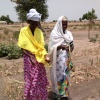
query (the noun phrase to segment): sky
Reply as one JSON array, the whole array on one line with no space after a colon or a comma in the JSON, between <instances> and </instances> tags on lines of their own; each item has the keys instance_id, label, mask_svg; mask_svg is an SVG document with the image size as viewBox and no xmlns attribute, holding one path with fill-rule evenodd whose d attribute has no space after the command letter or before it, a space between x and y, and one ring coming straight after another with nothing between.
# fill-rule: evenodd
<instances>
[{"instance_id":1,"label":"sky","mask_svg":"<svg viewBox=\"0 0 100 100\"><path fill-rule=\"evenodd\" d=\"M99 20L100 20L100 0L47 0L48 10L49 16L47 20L46 20L47 22L55 20L57 20L60 16L65 15L68 19L69 20L79 20L79 18L81 18L83 14L87 13L87 12L92 10L92 7L95 11L95 15L96 14ZM3 15L9 15L10 19L14 21L18 21L18 17L14 7L17 5L9 0L0 0L0 18Z\"/></svg>"},{"instance_id":2,"label":"sky","mask_svg":"<svg viewBox=\"0 0 100 100\"><path fill-rule=\"evenodd\" d=\"M14 7L17 5L9 0L0 0L0 18L3 14L5 16L9 15L10 19L14 21L18 21L18 17Z\"/></svg>"}]
</instances>

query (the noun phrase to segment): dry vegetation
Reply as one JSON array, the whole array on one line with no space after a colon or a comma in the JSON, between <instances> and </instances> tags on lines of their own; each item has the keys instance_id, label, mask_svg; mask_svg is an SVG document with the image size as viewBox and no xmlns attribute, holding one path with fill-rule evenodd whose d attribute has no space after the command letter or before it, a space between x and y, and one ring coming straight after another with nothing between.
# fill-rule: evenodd
<instances>
[{"instance_id":1,"label":"dry vegetation","mask_svg":"<svg viewBox=\"0 0 100 100\"><path fill-rule=\"evenodd\" d=\"M100 22L96 22L96 23L93 27L91 33L91 39L88 39L88 29L87 22L70 22L69 25L68 30L69 30L73 33L74 39L75 48L72 54L72 60L74 64L75 68L74 71L71 72L71 88L72 96L73 100L99 100L100 96L100 88L99 90L100 85L95 85L93 88L92 83L93 85L92 80L96 80L98 79L99 81L96 82L96 84L100 84L100 27ZM23 90L24 86L23 73L23 60L22 58L9 60L5 57L1 57L0 60L0 84L0 100L23 100ZM21 27L21 24L14 24L12 25L0 25L0 43L5 43L9 44L9 43L13 42L17 43L18 34ZM84 90L84 85L80 90L78 89L77 90L79 91L76 91L74 86L79 87L77 86L82 86L81 84L85 83L84 84L86 87L88 82L90 82L89 84L91 87L89 89L95 88L94 91L96 94L94 98L94 94L86 95L83 92L82 96L80 92L81 89L87 92L88 91L88 87ZM55 23L42 23L42 25L46 32L43 33L46 34L45 40L47 44L48 43L49 35ZM49 69L47 68L46 67L47 73L49 73ZM48 91L50 91L50 86L48 86ZM49 81L50 79L49 74L47 74L48 76ZM78 97L77 94L80 94ZM79 98L75 98L75 96L77 97ZM98 89L98 91L95 90ZM72 91L75 90L74 92ZM26 25L25 23L24 25ZM98 87L95 87L96 86Z\"/></svg>"}]
</instances>

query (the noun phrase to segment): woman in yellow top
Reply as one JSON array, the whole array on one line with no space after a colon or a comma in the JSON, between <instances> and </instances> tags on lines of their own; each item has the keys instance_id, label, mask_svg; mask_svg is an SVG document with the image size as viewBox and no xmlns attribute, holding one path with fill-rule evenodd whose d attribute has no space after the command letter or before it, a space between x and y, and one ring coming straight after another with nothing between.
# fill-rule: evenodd
<instances>
[{"instance_id":1,"label":"woman in yellow top","mask_svg":"<svg viewBox=\"0 0 100 100\"><path fill-rule=\"evenodd\" d=\"M30 25L22 28L21 28L18 41L18 45L21 49L22 48L24 60L24 74L25 86L24 95L26 100L48 100L47 90L46 88L48 84L47 76L46 75L46 71L44 66L46 63L47 65L49 61L50 62L49 56L48 56L46 51L44 47L44 39L42 31L38 28L38 26L40 22L39 22L41 18L41 14L39 14L35 9L31 9L30 9L28 14L27 12L27 19L29 24Z\"/></svg>"}]
</instances>

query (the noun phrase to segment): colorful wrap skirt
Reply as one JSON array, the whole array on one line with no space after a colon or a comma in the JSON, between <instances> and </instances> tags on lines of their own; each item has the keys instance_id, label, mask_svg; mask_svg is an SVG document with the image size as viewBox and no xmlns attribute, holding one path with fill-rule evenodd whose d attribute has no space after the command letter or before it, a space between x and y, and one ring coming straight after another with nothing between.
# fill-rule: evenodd
<instances>
[{"instance_id":1,"label":"colorful wrap skirt","mask_svg":"<svg viewBox=\"0 0 100 100\"><path fill-rule=\"evenodd\" d=\"M58 98L67 97L69 96L69 89L68 91L69 86L70 72L72 68L70 68L74 66L73 65L71 61L69 53L64 50L58 50L57 55L56 68L55 67L56 76L55 74L56 78L57 79L53 81L52 82L53 85L55 81L56 81L57 85L55 85L55 87L52 86L52 88L53 88L57 89L58 91L58 93L55 93L55 90L53 89L54 94L54 98ZM54 69L51 69L51 79L55 73L53 73L53 71Z\"/></svg>"},{"instance_id":2,"label":"colorful wrap skirt","mask_svg":"<svg viewBox=\"0 0 100 100\"><path fill-rule=\"evenodd\" d=\"M25 84L24 95L26 99L27 100L48 100L47 88L48 82L46 74L46 70L45 69L44 64L37 62L37 61L34 55L31 55L34 57L33 62L35 63L31 63L31 60L29 56L25 54L23 54L24 60L24 76Z\"/></svg>"}]
</instances>

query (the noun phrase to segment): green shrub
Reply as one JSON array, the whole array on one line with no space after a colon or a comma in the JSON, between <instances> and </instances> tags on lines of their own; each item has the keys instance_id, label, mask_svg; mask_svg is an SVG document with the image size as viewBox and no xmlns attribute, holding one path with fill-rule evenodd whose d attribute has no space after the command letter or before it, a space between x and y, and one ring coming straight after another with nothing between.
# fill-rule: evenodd
<instances>
[{"instance_id":1,"label":"green shrub","mask_svg":"<svg viewBox=\"0 0 100 100\"><path fill-rule=\"evenodd\" d=\"M0 44L0 57L4 57L7 56L8 52L7 51L7 45L5 44Z\"/></svg>"},{"instance_id":2,"label":"green shrub","mask_svg":"<svg viewBox=\"0 0 100 100\"><path fill-rule=\"evenodd\" d=\"M12 43L14 44L11 44L7 47L8 53L7 57L8 55L8 59L17 59L21 57L22 55L21 47L20 49L16 44Z\"/></svg>"},{"instance_id":3,"label":"green shrub","mask_svg":"<svg viewBox=\"0 0 100 100\"><path fill-rule=\"evenodd\" d=\"M20 49L16 44L13 43L9 45L4 44L0 44L0 57L4 57L7 56L9 60L10 59L17 59L21 57L22 55L21 47Z\"/></svg>"},{"instance_id":4,"label":"green shrub","mask_svg":"<svg viewBox=\"0 0 100 100\"><path fill-rule=\"evenodd\" d=\"M97 39L96 37L92 37L91 39L90 37L90 42L91 42L95 43Z\"/></svg>"}]
</instances>

